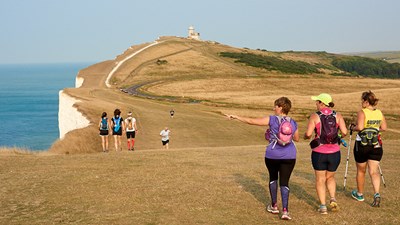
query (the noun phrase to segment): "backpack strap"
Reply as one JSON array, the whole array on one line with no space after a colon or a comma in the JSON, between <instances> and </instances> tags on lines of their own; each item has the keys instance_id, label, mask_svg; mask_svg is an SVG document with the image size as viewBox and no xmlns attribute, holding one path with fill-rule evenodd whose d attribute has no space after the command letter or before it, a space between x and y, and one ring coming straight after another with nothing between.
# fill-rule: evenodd
<instances>
[{"instance_id":1,"label":"backpack strap","mask_svg":"<svg viewBox=\"0 0 400 225\"><path fill-rule=\"evenodd\" d=\"M335 110L332 110L332 113L328 115L332 115L336 117L336 113L337 114ZM315 113L319 116L323 115L324 114L320 111L318 111Z\"/></svg>"}]
</instances>

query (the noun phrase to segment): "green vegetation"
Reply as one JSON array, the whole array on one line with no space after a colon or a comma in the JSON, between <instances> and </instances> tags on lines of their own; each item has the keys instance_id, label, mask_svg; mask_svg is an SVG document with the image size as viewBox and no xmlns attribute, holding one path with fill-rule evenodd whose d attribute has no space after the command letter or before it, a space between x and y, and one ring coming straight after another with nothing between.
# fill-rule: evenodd
<instances>
[{"instance_id":1,"label":"green vegetation","mask_svg":"<svg viewBox=\"0 0 400 225\"><path fill-rule=\"evenodd\" d=\"M386 61L368 58L355 56L350 56L348 57L343 57L337 58L332 61L332 65L344 71L354 74L365 76L370 76L384 78L400 78L400 63L395 63L391 64Z\"/></svg>"},{"instance_id":2,"label":"green vegetation","mask_svg":"<svg viewBox=\"0 0 400 225\"><path fill-rule=\"evenodd\" d=\"M223 52L219 52L220 56L225 57L234 58L236 63L243 63L249 66L267 69L268 70L272 70L279 71L283 73L305 74L320 73L319 68L322 68L318 65L313 65L305 62L289 60L286 60L279 57L258 55L249 53L243 53Z\"/></svg>"},{"instance_id":3,"label":"green vegetation","mask_svg":"<svg viewBox=\"0 0 400 225\"><path fill-rule=\"evenodd\" d=\"M162 60L158 59L156 63L159 65L167 64L169 62L166 60Z\"/></svg>"}]
</instances>

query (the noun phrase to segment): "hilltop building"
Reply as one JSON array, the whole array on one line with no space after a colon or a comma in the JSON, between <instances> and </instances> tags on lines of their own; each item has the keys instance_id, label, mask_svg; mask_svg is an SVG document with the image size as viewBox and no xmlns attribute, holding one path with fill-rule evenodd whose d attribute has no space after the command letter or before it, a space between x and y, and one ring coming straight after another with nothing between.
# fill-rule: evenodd
<instances>
[{"instance_id":1,"label":"hilltop building","mask_svg":"<svg viewBox=\"0 0 400 225\"><path fill-rule=\"evenodd\" d=\"M188 30L188 37L189 39L200 40L200 33L195 32L194 27L192 26L190 26Z\"/></svg>"}]
</instances>

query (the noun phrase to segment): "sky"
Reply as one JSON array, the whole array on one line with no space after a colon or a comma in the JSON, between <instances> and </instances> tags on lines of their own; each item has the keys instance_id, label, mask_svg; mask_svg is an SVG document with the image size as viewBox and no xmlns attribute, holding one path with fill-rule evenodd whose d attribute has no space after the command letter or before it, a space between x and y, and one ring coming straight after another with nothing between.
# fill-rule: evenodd
<instances>
[{"instance_id":1,"label":"sky","mask_svg":"<svg viewBox=\"0 0 400 225\"><path fill-rule=\"evenodd\" d=\"M188 27L192 25L202 40L216 41L230 46L273 51L324 51L335 53L388 51L400 51L400 0L241 0L154 0L150 1L126 0L0 0L0 64L29 63L99 62L113 59L131 46L154 41L160 36L174 36L187 37Z\"/></svg>"}]
</instances>

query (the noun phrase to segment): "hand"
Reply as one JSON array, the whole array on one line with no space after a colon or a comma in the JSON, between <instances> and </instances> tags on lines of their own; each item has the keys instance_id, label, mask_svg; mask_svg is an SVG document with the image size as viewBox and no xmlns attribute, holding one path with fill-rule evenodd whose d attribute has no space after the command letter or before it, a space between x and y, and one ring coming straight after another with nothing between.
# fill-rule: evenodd
<instances>
[{"instance_id":1,"label":"hand","mask_svg":"<svg viewBox=\"0 0 400 225\"><path fill-rule=\"evenodd\" d=\"M351 123L349 127L350 131L353 131L355 129L356 125L352 123L352 125Z\"/></svg>"}]
</instances>

